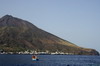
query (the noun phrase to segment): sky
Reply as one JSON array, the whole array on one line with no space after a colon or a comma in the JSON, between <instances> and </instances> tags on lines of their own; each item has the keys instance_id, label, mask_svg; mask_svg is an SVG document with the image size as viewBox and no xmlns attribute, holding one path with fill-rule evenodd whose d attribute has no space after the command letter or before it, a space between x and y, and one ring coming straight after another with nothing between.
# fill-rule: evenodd
<instances>
[{"instance_id":1,"label":"sky","mask_svg":"<svg viewBox=\"0 0 100 66\"><path fill-rule=\"evenodd\" d=\"M79 46L87 48L91 48L95 49L100 52L100 20L100 0L0 0L0 18L5 15L7 14L16 17L26 20L30 22L40 28L57 36L64 39L69 41Z\"/></svg>"}]
</instances>

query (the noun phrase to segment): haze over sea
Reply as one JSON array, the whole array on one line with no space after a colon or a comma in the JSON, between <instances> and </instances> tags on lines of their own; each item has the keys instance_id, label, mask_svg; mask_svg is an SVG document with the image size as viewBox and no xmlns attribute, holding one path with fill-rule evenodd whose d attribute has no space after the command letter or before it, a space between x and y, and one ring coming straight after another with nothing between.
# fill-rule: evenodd
<instances>
[{"instance_id":1,"label":"haze over sea","mask_svg":"<svg viewBox=\"0 0 100 66\"><path fill-rule=\"evenodd\" d=\"M7 55L3 54L1 55L0 56L0 66L100 66L100 56L94 56L80 55L36 55L39 57L39 61L32 61L32 55Z\"/></svg>"}]
</instances>

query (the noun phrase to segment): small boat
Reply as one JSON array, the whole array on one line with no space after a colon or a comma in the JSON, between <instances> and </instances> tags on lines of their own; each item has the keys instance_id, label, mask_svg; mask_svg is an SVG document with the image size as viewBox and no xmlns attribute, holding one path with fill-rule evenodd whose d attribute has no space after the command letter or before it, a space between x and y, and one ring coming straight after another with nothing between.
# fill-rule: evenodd
<instances>
[{"instance_id":1,"label":"small boat","mask_svg":"<svg viewBox=\"0 0 100 66\"><path fill-rule=\"evenodd\" d=\"M37 56L33 55L32 56L32 60L34 61L38 61L39 59Z\"/></svg>"}]
</instances>

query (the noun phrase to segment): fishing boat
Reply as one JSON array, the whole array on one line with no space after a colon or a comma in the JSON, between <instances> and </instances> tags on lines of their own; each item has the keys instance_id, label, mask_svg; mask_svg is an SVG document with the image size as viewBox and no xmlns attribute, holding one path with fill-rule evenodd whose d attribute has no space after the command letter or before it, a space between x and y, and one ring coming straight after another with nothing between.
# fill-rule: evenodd
<instances>
[{"instance_id":1,"label":"fishing boat","mask_svg":"<svg viewBox=\"0 0 100 66\"><path fill-rule=\"evenodd\" d=\"M33 55L32 56L32 60L34 61L38 61L39 59L37 56Z\"/></svg>"}]
</instances>

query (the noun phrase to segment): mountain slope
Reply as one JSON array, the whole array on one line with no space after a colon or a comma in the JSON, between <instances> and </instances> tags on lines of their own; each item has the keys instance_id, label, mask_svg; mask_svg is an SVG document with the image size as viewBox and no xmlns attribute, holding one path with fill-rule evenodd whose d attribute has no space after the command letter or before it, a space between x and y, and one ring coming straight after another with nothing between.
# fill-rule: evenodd
<instances>
[{"instance_id":1,"label":"mountain slope","mask_svg":"<svg viewBox=\"0 0 100 66\"><path fill-rule=\"evenodd\" d=\"M6 15L0 19L0 49L1 49L7 52L11 51L14 52L29 50L42 51L57 52L55 51L70 53L84 55L99 55L99 54L96 50L92 49L84 48L78 46L68 41L62 39L54 35L43 30L39 28L27 21L14 17L10 15Z\"/></svg>"}]
</instances>

